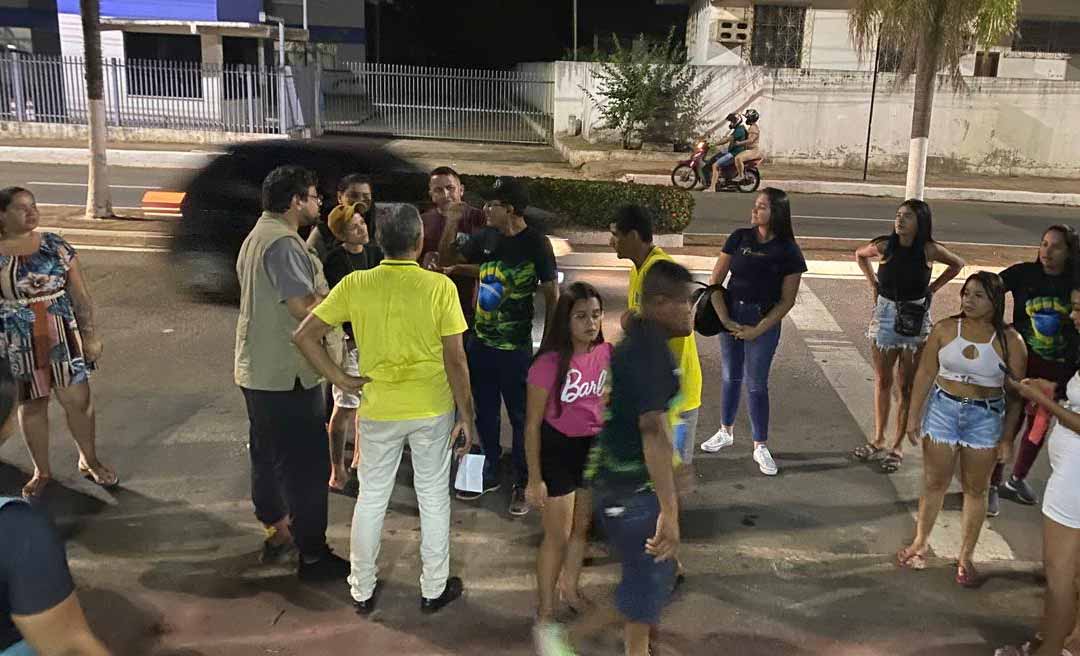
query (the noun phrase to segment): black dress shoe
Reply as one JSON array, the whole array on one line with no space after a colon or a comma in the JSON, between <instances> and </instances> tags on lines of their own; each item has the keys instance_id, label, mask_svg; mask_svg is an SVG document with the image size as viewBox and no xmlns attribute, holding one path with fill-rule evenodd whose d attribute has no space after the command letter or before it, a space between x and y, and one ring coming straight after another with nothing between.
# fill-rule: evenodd
<instances>
[{"instance_id":1,"label":"black dress shoe","mask_svg":"<svg viewBox=\"0 0 1080 656\"><path fill-rule=\"evenodd\" d=\"M376 585L371 596L367 600L361 601L354 600L353 603L356 614L363 616L369 615L375 610L377 599L381 586L381 582L376 582Z\"/></svg>"},{"instance_id":2,"label":"black dress shoe","mask_svg":"<svg viewBox=\"0 0 1080 656\"><path fill-rule=\"evenodd\" d=\"M459 577L450 577L447 581L446 586L443 592L439 597L432 599L422 597L421 602L421 611L428 614L437 612L447 605L460 597L463 592L463 580Z\"/></svg>"}]
</instances>

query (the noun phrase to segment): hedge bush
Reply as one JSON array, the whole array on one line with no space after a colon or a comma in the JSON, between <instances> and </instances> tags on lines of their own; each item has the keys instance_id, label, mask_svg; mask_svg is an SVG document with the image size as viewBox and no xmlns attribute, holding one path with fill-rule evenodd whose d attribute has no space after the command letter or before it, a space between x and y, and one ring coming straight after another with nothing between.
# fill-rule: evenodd
<instances>
[{"instance_id":1,"label":"hedge bush","mask_svg":"<svg viewBox=\"0 0 1080 656\"><path fill-rule=\"evenodd\" d=\"M656 233L682 233L691 220L695 201L691 193L674 187L607 181L556 179L552 178L519 178L528 188L532 207L547 211L554 215L546 228L570 228L607 231L618 207L625 204L638 204L652 209L657 219ZM382 200L418 203L422 210L430 206L427 190L427 175L403 175L378 176L375 180L377 198ZM481 204L480 195L492 186L495 176L481 175L462 175L462 181L466 189L466 201L477 205Z\"/></svg>"}]
</instances>

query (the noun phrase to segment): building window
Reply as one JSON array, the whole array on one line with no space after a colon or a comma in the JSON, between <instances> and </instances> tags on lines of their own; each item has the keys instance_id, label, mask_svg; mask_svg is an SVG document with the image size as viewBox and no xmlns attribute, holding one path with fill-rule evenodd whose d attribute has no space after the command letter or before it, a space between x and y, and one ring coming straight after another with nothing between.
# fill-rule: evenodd
<instances>
[{"instance_id":1,"label":"building window","mask_svg":"<svg viewBox=\"0 0 1080 656\"><path fill-rule=\"evenodd\" d=\"M186 98L202 98L201 39L197 36L124 32L126 82L129 95Z\"/></svg>"},{"instance_id":2,"label":"building window","mask_svg":"<svg viewBox=\"0 0 1080 656\"><path fill-rule=\"evenodd\" d=\"M1028 20L1019 20L1018 27L1013 42L1012 50L1027 52L1058 53L1069 53L1076 54L1080 53L1080 22L1074 22L1047 20Z\"/></svg>"},{"instance_id":3,"label":"building window","mask_svg":"<svg viewBox=\"0 0 1080 656\"><path fill-rule=\"evenodd\" d=\"M806 7L775 5L755 5L754 10L754 19L751 36L751 51L750 58L752 64L776 68L800 68L803 43Z\"/></svg>"}]
</instances>

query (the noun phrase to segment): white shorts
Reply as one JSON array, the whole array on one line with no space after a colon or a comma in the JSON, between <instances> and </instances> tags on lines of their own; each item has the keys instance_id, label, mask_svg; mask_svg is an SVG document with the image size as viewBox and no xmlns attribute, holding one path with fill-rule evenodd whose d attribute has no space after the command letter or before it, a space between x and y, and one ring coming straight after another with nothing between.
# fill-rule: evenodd
<instances>
[{"instance_id":1,"label":"white shorts","mask_svg":"<svg viewBox=\"0 0 1080 656\"><path fill-rule=\"evenodd\" d=\"M1043 514L1057 523L1072 529L1080 529L1080 436L1057 423L1049 437L1048 451L1052 470L1044 495L1043 506Z\"/></svg>"},{"instance_id":2,"label":"white shorts","mask_svg":"<svg viewBox=\"0 0 1080 656\"><path fill-rule=\"evenodd\" d=\"M335 385L332 390L335 407L350 409L355 409L359 407L360 403L360 395L346 392L340 389ZM352 376L359 376L358 363L358 350L349 346L346 347L344 361L341 366L346 374Z\"/></svg>"}]
</instances>

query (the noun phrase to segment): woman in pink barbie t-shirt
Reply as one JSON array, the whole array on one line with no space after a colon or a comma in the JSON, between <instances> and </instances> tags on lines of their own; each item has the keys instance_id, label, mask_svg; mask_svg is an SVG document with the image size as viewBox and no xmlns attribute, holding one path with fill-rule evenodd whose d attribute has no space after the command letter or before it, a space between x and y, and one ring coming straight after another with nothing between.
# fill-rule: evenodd
<instances>
[{"instance_id":1,"label":"woman in pink barbie t-shirt","mask_svg":"<svg viewBox=\"0 0 1080 656\"><path fill-rule=\"evenodd\" d=\"M603 301L597 289L585 282L575 282L561 294L547 335L530 369L528 377L525 436L528 471L527 501L542 512L544 535L537 561L539 592L538 622L548 622L553 620L556 586L562 573L560 589L564 601L575 611L583 605L578 586L592 509L590 494L584 487L584 470L589 450L603 425L603 412L612 346L603 340Z\"/></svg>"}]
</instances>

